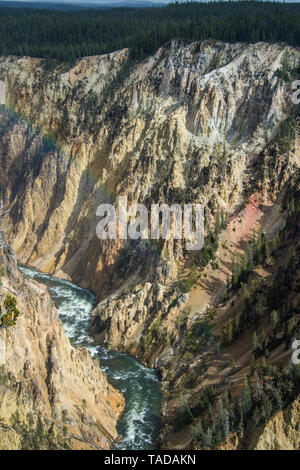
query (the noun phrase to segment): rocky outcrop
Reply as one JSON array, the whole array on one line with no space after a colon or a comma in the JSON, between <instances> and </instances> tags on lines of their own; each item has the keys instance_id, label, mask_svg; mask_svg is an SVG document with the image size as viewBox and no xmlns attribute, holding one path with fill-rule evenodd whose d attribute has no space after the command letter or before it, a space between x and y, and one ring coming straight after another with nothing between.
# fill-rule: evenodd
<instances>
[{"instance_id":1,"label":"rocky outcrop","mask_svg":"<svg viewBox=\"0 0 300 470\"><path fill-rule=\"evenodd\" d=\"M297 397L286 409L279 412L270 420L259 437L256 442L253 440L249 447L256 450L299 450L300 444L300 410L299 397Z\"/></svg>"},{"instance_id":2,"label":"rocky outcrop","mask_svg":"<svg viewBox=\"0 0 300 470\"><path fill-rule=\"evenodd\" d=\"M59 448L88 449L109 449L118 437L116 424L124 408L124 400L121 394L109 384L105 375L100 369L98 360L93 360L84 348L78 349L71 346L46 287L22 276L16 267L14 255L8 246L3 256L3 277L0 289L1 303L8 294L16 298L20 315L15 326L0 329L0 448L5 449Z\"/></svg>"}]
</instances>

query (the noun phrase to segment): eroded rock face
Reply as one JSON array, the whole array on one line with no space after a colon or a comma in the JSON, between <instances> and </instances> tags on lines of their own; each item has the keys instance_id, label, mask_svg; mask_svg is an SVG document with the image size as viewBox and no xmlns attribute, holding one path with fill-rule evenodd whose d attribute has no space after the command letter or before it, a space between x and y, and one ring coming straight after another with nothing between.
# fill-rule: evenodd
<instances>
[{"instance_id":1,"label":"eroded rock face","mask_svg":"<svg viewBox=\"0 0 300 470\"><path fill-rule=\"evenodd\" d=\"M249 183L254 163L278 129L279 124L290 112L289 88L276 75L283 54L289 51L292 60L298 52L284 45L256 44L226 44L213 41L186 45L174 41L134 68L129 65L127 49L100 57L83 58L71 71L59 68L47 73L38 59L1 58L0 74L6 83L7 102L24 120L20 122L12 120L3 130L1 150L2 168L2 184L6 189L6 199L9 204L12 229L9 236L20 260L37 268L75 281L94 290L100 300L121 287L132 277L137 285L142 280L140 298L146 288L144 283L159 278L159 250L151 244L123 244L117 241L100 242L95 233L97 223L96 208L101 202L114 200L121 194L127 194L129 203L176 202L203 202L209 215L218 208L230 212L245 199L244 186ZM182 260L183 244L170 240L165 246L173 261ZM167 263L171 278L176 276L176 264Z\"/></svg>"},{"instance_id":2,"label":"eroded rock face","mask_svg":"<svg viewBox=\"0 0 300 470\"><path fill-rule=\"evenodd\" d=\"M256 441L254 438L252 442L249 447L256 450L299 450L300 444L300 413L299 396L284 410L279 412L273 417L270 420Z\"/></svg>"},{"instance_id":3,"label":"eroded rock face","mask_svg":"<svg viewBox=\"0 0 300 470\"><path fill-rule=\"evenodd\" d=\"M135 260L128 264L128 250L119 243L101 243L96 236L96 207L102 202L127 193L129 202L204 202L207 208L222 207L228 211L242 201L246 172L266 145L266 129L270 139L291 108L287 86L275 75L283 55L288 49L293 57L297 51L281 45L258 44L251 45L208 42L183 45L175 41L132 69L128 63L128 51L124 50L108 55L83 59L71 70L56 69L47 73L38 59L1 58L0 74L6 83L7 102L24 120L23 124L11 124L2 137L2 167L9 170L9 178L2 173L2 185L6 187L13 228L10 237L19 258L39 269L72 279L92 288L101 299L121 285L131 275L137 274L142 266L150 272L154 266L151 252L145 268L144 251L137 249ZM182 245L168 247L178 260L182 254ZM35 131L36 126L47 137L43 139Z\"/></svg>"},{"instance_id":4,"label":"eroded rock face","mask_svg":"<svg viewBox=\"0 0 300 470\"><path fill-rule=\"evenodd\" d=\"M299 51L281 44L226 44L214 41L190 44L174 41L143 62L131 67L126 50L99 57L83 58L71 71L61 68L46 72L40 60L9 58L0 58L0 78L6 81L7 101L24 119L20 121L7 117L2 131L1 160L1 179L10 213L11 230L9 236L20 260L37 268L72 280L92 289L98 296L99 304L95 310L91 330L101 343L133 353L146 363L161 370L165 390L174 389L185 381L187 369L197 366L197 360L184 360L184 334L198 317L220 300L231 272L231 257L245 249L245 242L260 223L268 234L277 233L284 224L281 209L280 193L300 162L299 142L288 153L266 145L278 135L280 125L292 112L290 84L280 80L277 72L283 56L288 53L292 64L297 62ZM192 257L184 251L184 242L170 240L163 244L141 242L99 241L95 233L97 223L96 208L102 202L115 201L126 193L129 203L204 203L209 227L214 227L217 210L228 214L228 225L221 235L215 262L208 265L195 289L188 295L177 285ZM190 435L182 445L189 446Z\"/></svg>"},{"instance_id":5,"label":"eroded rock face","mask_svg":"<svg viewBox=\"0 0 300 470\"><path fill-rule=\"evenodd\" d=\"M0 431L1 449L40 448L51 448L55 444L59 448L65 448L71 444L73 448L108 449L117 438L116 423L124 408L124 400L121 394L110 385L97 360L93 360L85 348L77 349L71 346L46 287L24 278L18 271L12 254L4 255L4 264L5 274L0 292L2 301L7 294L15 296L21 314L14 327L0 329L0 342L1 346L0 361L1 370L0 379L0 394L1 398L0 411L1 420ZM33 435L36 439L35 443L29 441Z\"/></svg>"},{"instance_id":6,"label":"eroded rock face","mask_svg":"<svg viewBox=\"0 0 300 470\"><path fill-rule=\"evenodd\" d=\"M127 49L107 55L82 59L69 71L62 67L47 72L40 60L25 58L0 58L0 75L6 84L6 101L23 119L3 118L1 154L2 164L1 181L10 210L11 229L9 237L20 260L37 268L72 280L92 289L101 301L114 291L113 298L100 305L97 311L101 318L97 323L105 328L97 332L114 347L135 348L143 331L151 323L150 306L154 314L162 302L159 295L174 301L174 290L170 289L178 273L178 263L183 260L184 244L171 239L162 246L143 242L100 241L96 236L96 208L102 202L117 200L119 195L126 194L129 202L205 203L207 221L213 220L217 210L233 213L254 191L268 185L272 176L265 176L258 189L256 169L265 159L266 142L276 135L280 124L289 114L292 108L289 85L280 80L277 73L284 54L289 54L292 64L299 52L287 46L261 43L253 45L231 44L209 41L187 45L174 41L135 67L130 66ZM283 160L274 166L277 188L289 176ZM296 156L289 166L298 163Z\"/></svg>"}]
</instances>

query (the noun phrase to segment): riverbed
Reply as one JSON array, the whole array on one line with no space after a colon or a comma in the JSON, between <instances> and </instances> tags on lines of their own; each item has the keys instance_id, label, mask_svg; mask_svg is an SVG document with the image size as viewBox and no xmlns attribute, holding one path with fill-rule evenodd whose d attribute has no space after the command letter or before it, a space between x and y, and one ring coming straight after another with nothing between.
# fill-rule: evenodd
<instances>
[{"instance_id":1,"label":"riverbed","mask_svg":"<svg viewBox=\"0 0 300 470\"><path fill-rule=\"evenodd\" d=\"M90 321L90 313L96 305L96 298L93 293L72 283L34 270L24 266L19 266L22 273L38 282L45 284L48 288L54 303L59 312L60 317L64 325L66 333L73 345L78 346L84 346L93 355L99 357L101 368L106 374L110 382L123 393L126 403L125 411L118 425L118 432L123 437L117 447L121 450L128 450L155 449L160 426L159 410L161 397L159 380L155 371L144 366L131 356L115 351L110 351L95 344L93 340L87 333Z\"/></svg>"}]
</instances>

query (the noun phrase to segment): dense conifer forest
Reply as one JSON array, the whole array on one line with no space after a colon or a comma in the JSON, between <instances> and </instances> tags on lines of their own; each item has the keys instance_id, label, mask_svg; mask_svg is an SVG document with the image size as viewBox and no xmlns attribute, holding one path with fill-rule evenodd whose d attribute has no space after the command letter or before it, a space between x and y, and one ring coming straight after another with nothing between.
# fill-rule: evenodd
<instances>
[{"instance_id":1,"label":"dense conifer forest","mask_svg":"<svg viewBox=\"0 0 300 470\"><path fill-rule=\"evenodd\" d=\"M0 8L0 54L7 55L29 56L71 62L82 56L106 53L129 46L133 59L142 59L173 38L181 38L191 41L212 38L232 42L240 41L247 42L267 41L274 42L286 42L293 45L300 45L300 4L284 4L276 2L238 1L239 2L183 3L173 3L166 6L142 9L130 8L115 8L107 10L58 11L48 10Z\"/></svg>"}]
</instances>

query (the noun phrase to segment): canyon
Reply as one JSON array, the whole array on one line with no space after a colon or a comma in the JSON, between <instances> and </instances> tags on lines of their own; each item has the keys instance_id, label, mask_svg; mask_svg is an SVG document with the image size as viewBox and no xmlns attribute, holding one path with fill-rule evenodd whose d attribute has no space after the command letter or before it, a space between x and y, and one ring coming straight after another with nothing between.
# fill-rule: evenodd
<instances>
[{"instance_id":1,"label":"canyon","mask_svg":"<svg viewBox=\"0 0 300 470\"><path fill-rule=\"evenodd\" d=\"M132 63L127 48L107 55L82 58L71 68L64 64L48 68L43 60L24 57L0 57L0 79L6 83L6 109L1 109L0 136L0 189L9 212L7 219L7 237L20 262L92 290L98 303L92 314L90 333L98 343L133 355L146 365L159 371L162 379L164 424L160 439L162 448L198 448L192 431L196 423L195 405L202 388L215 385L221 392L229 388L233 397L240 392L243 374L248 373L251 356L251 337L248 333L220 353L217 343L229 318L244 310L244 288L231 292L234 260L246 254L248 245L262 227L266 240L276 239L280 254L274 248L269 265L260 259L245 283L249 291L252 280L269 291L287 253L284 240L298 249L298 235L291 230L288 207L298 197L300 161L298 111L290 99L292 92L291 82L299 60L299 50L283 44L230 44L211 40L193 43L174 39L142 62ZM202 251L194 253L185 251L185 240L99 240L96 235L96 209L100 203L113 203L126 194L129 203L205 204L207 260ZM297 418L284 426L287 415L282 411L254 432L250 429L252 440L235 436L223 445L227 448L280 448L287 439L289 448L297 447ZM124 405L121 395L107 384L98 367L90 365L91 375L95 377L94 389L110 388L105 403L99 400L99 421L103 427L106 420L100 410L114 409L108 423L110 434L117 439L115 425ZM270 363L288 366L290 352L278 344L269 357ZM176 430L179 403L184 403L185 410L192 409L193 423L187 422L182 430ZM47 306L37 305L35 311L55 312L46 291L35 285L36 299L46 298ZM83 360L90 364L91 359L82 351L77 359L79 371ZM289 435L274 439L269 436L285 429L290 427ZM60 328L57 344L68 344ZM98 436L101 446L109 445L103 436ZM293 397L292 407L297 408L297 398ZM283 80L283 68L290 78ZM217 232L218 244L212 237Z\"/></svg>"},{"instance_id":2,"label":"canyon","mask_svg":"<svg viewBox=\"0 0 300 470\"><path fill-rule=\"evenodd\" d=\"M105 375L100 369L98 359L92 359L86 349L72 347L67 337L57 311L46 288L22 275L17 267L16 258L10 247L4 250L2 266L1 307L5 296L14 294L20 314L15 326L8 328L1 328L0 333L1 353L0 394L1 398L0 445L1 449L109 449L119 438L116 425L124 409L124 397L110 385Z\"/></svg>"}]
</instances>

